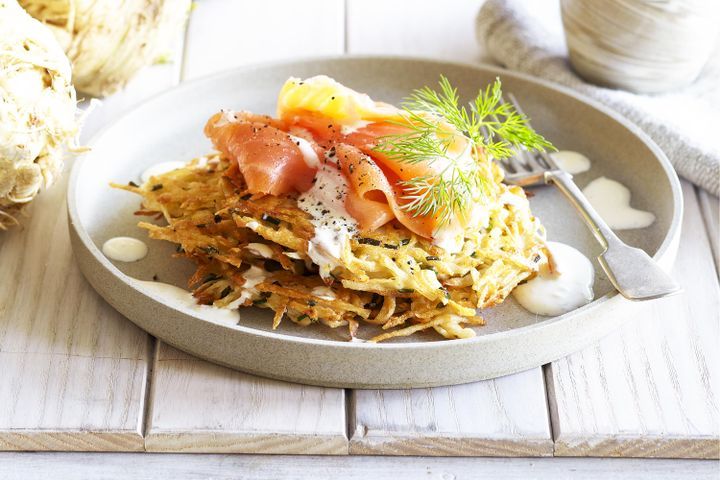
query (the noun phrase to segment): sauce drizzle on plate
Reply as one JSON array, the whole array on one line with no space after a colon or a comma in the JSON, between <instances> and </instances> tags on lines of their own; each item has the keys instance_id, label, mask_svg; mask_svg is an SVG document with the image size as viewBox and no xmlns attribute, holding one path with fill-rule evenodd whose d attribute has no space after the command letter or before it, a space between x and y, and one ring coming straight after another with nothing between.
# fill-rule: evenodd
<instances>
[{"instance_id":1,"label":"sauce drizzle on plate","mask_svg":"<svg viewBox=\"0 0 720 480\"><path fill-rule=\"evenodd\" d=\"M105 242L102 247L103 254L110 259L123 262L134 262L140 260L146 256L148 252L148 247L143 241L130 237L120 236L109 239Z\"/></svg>"},{"instance_id":2,"label":"sauce drizzle on plate","mask_svg":"<svg viewBox=\"0 0 720 480\"><path fill-rule=\"evenodd\" d=\"M542 267L538 275L524 284L517 286L513 292L514 297L520 305L532 313L549 316L563 315L592 301L594 296L592 288L594 280L594 271L592 263L580 252L571 246L558 242L548 242L547 246L551 252L554 265L552 272L548 265Z\"/></svg>"}]
</instances>

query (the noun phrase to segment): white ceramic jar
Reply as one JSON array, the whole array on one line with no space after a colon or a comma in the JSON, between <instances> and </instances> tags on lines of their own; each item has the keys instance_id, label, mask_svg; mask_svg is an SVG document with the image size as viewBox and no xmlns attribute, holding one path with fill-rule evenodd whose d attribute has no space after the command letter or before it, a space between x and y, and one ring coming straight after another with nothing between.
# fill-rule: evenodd
<instances>
[{"instance_id":1,"label":"white ceramic jar","mask_svg":"<svg viewBox=\"0 0 720 480\"><path fill-rule=\"evenodd\" d=\"M720 30L720 0L561 0L562 17L571 62L575 70L587 80L599 84L644 93L654 93L676 89L691 83L698 75L714 50Z\"/></svg>"}]
</instances>

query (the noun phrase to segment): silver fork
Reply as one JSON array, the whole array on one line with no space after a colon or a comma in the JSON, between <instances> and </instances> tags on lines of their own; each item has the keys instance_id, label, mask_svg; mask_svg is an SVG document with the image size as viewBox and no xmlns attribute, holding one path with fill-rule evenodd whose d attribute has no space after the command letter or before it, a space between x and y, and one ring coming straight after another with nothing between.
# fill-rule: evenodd
<instances>
[{"instance_id":1,"label":"silver fork","mask_svg":"<svg viewBox=\"0 0 720 480\"><path fill-rule=\"evenodd\" d=\"M600 216L574 182L570 174L560 169L547 152L530 152L523 148L515 148L516 156L499 161L506 173L505 182L523 187L544 184L554 184L580 213L584 221L604 249L603 253L598 256L598 261L614 287L626 298L633 300L642 300L659 298L679 293L681 288L645 251L627 245L618 237ZM518 113L523 114L522 110L514 96L509 94L511 102Z\"/></svg>"}]
</instances>

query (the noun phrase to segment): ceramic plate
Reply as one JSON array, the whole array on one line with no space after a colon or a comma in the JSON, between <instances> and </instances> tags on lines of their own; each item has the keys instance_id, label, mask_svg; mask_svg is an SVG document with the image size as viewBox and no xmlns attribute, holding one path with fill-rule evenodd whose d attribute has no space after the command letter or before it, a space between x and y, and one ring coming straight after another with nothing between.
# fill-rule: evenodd
<instances>
[{"instance_id":1,"label":"ceramic plate","mask_svg":"<svg viewBox=\"0 0 720 480\"><path fill-rule=\"evenodd\" d=\"M171 258L175 246L165 242L151 240L136 225L139 196L109 188L109 182L139 181L139 174L154 163L190 159L212 151L202 131L206 119L221 108L242 109L273 114L277 92L288 76L307 77L324 73L379 100L398 102L412 89L435 84L444 73L467 99L497 77L502 77L504 91L514 93L536 128L560 149L581 151L593 160L591 170L575 177L581 187L603 174L630 187L634 206L654 213L658 220L649 228L619 232L622 239L647 251L667 267L672 263L677 246L682 206L678 179L661 151L639 130L615 114L566 90L513 73L488 67L403 58L345 57L288 62L248 67L186 83L137 107L94 138L91 151L74 165L68 196L72 243L77 260L88 281L117 310L151 334L176 347L209 360L255 374L302 383L357 388L420 387L464 383L508 374L541 365L580 349L626 321L633 307L613 291L596 262L595 302L557 318L541 317L524 311L510 298L500 306L484 312L488 325L476 328L477 337L463 340L442 340L429 332L390 343L348 343L345 329L333 330L320 325L304 328L285 320L277 331L270 330L270 310L242 309L239 325L201 319L171 302L143 290L133 279L149 280L154 278L183 287L193 268L187 261ZM549 239L569 243L593 260L602 251L576 213L552 186L532 189L531 207L547 228ZM143 239L150 246L147 258L135 263L110 262L99 250L106 240L119 234Z\"/></svg>"}]
</instances>

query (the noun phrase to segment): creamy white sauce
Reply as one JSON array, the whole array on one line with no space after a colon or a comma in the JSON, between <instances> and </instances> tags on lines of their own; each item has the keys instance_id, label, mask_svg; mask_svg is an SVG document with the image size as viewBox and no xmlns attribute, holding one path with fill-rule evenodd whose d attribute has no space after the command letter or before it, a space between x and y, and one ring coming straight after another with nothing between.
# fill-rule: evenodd
<instances>
[{"instance_id":1,"label":"creamy white sauce","mask_svg":"<svg viewBox=\"0 0 720 480\"><path fill-rule=\"evenodd\" d=\"M302 154L304 160L308 167L313 168L320 168L320 160L317 154L313 148L310 142L303 138L292 135L289 135L292 141L296 143Z\"/></svg>"},{"instance_id":2,"label":"creamy white sauce","mask_svg":"<svg viewBox=\"0 0 720 480\"><path fill-rule=\"evenodd\" d=\"M308 255L318 267L321 277L327 278L335 267L339 265L342 253L353 234L357 229L357 223L347 211L344 204L348 189L347 181L332 158L327 156L327 162L318 170L313 187L298 198L298 206L304 211L311 215L315 233L308 246Z\"/></svg>"},{"instance_id":3,"label":"creamy white sauce","mask_svg":"<svg viewBox=\"0 0 720 480\"><path fill-rule=\"evenodd\" d=\"M250 229L254 231L256 231L259 226L259 223L256 221L248 221L245 226Z\"/></svg>"},{"instance_id":4,"label":"creamy white sauce","mask_svg":"<svg viewBox=\"0 0 720 480\"><path fill-rule=\"evenodd\" d=\"M555 268L551 272L549 266L543 266L537 276L526 283L518 286L514 289L513 294L518 303L531 313L549 316L556 316L569 312L590 302L593 298L594 269L592 263L579 251L565 244L558 242L548 242L548 247L552 254Z\"/></svg>"},{"instance_id":5,"label":"creamy white sauce","mask_svg":"<svg viewBox=\"0 0 720 480\"><path fill-rule=\"evenodd\" d=\"M109 239L102 245L102 251L105 256L112 260L127 262L135 262L145 257L148 252L148 247L143 241L130 237L121 236Z\"/></svg>"},{"instance_id":6,"label":"creamy white sauce","mask_svg":"<svg viewBox=\"0 0 720 480\"><path fill-rule=\"evenodd\" d=\"M235 309L242 305L247 300L251 299L259 293L255 288L258 284L262 283L267 277L267 273L259 267L252 266L241 275L245 281L242 287L242 293L237 299L228 304L225 308L231 309Z\"/></svg>"},{"instance_id":7,"label":"creamy white sauce","mask_svg":"<svg viewBox=\"0 0 720 480\"><path fill-rule=\"evenodd\" d=\"M454 226L449 226L441 228L434 233L432 243L446 251L449 254L454 254L460 252L464 243L464 230L456 225Z\"/></svg>"},{"instance_id":8,"label":"creamy white sauce","mask_svg":"<svg viewBox=\"0 0 720 480\"><path fill-rule=\"evenodd\" d=\"M272 249L268 245L260 243L249 243L245 248L254 254L260 256L264 258L272 258L274 253Z\"/></svg>"},{"instance_id":9,"label":"creamy white sauce","mask_svg":"<svg viewBox=\"0 0 720 480\"><path fill-rule=\"evenodd\" d=\"M334 292L328 287L323 286L314 287L311 291L312 295L325 300L333 300L337 298Z\"/></svg>"},{"instance_id":10,"label":"creamy white sauce","mask_svg":"<svg viewBox=\"0 0 720 480\"><path fill-rule=\"evenodd\" d=\"M251 266L250 269L243 273L242 276L245 280L243 287L245 289L254 289L254 287L261 283L266 279L267 275L265 271L260 268L256 266Z\"/></svg>"},{"instance_id":11,"label":"creamy white sauce","mask_svg":"<svg viewBox=\"0 0 720 480\"><path fill-rule=\"evenodd\" d=\"M651 225L655 219L655 215L649 212L635 209L630 206L631 192L626 186L614 180L603 177L594 180L583 189L583 193L595 209L611 228L617 230L645 228Z\"/></svg>"},{"instance_id":12,"label":"creamy white sauce","mask_svg":"<svg viewBox=\"0 0 720 480\"><path fill-rule=\"evenodd\" d=\"M489 223L489 209L478 200L472 203L466 227L462 228L457 222L439 229L434 233L432 241L433 245L438 246L450 254L454 254L461 251L465 243L465 233L466 229L479 230L477 229L486 228ZM515 195L507 193L507 204L520 199Z\"/></svg>"},{"instance_id":13,"label":"creamy white sauce","mask_svg":"<svg viewBox=\"0 0 720 480\"><path fill-rule=\"evenodd\" d=\"M148 182L151 177L156 176L184 167L186 164L180 161L169 161L153 165L146 169L140 176L142 183Z\"/></svg>"},{"instance_id":14,"label":"creamy white sauce","mask_svg":"<svg viewBox=\"0 0 720 480\"><path fill-rule=\"evenodd\" d=\"M591 168L591 162L588 157L578 152L572 151L560 151L556 152L551 152L550 155L559 168L571 174L578 174L587 171Z\"/></svg>"},{"instance_id":15,"label":"creamy white sauce","mask_svg":"<svg viewBox=\"0 0 720 480\"><path fill-rule=\"evenodd\" d=\"M187 313L206 320L224 323L237 324L239 320L239 314L237 310L233 310L226 308L219 308L214 306L197 304L196 300L191 293L176 286L160 282L135 280L144 290L167 301L177 308Z\"/></svg>"},{"instance_id":16,"label":"creamy white sauce","mask_svg":"<svg viewBox=\"0 0 720 480\"><path fill-rule=\"evenodd\" d=\"M432 241L433 245L438 246L450 254L454 254L461 251L465 241L464 236L465 230L456 221L454 224L448 225L441 228L434 232ZM472 147L470 142L465 139L465 143L458 142L450 148L448 155L455 155L455 161L459 168L469 171L474 168L475 160L472 155ZM486 225L489 220L489 212L482 206L480 198L475 198L472 203L472 207L468 221L467 228L480 228ZM432 168L438 171L444 171L442 176L451 181L452 169L446 169L449 160L439 158L432 164Z\"/></svg>"},{"instance_id":17,"label":"creamy white sauce","mask_svg":"<svg viewBox=\"0 0 720 480\"><path fill-rule=\"evenodd\" d=\"M499 201L501 204L514 206L515 208L522 209L529 208L527 198L520 195L514 193L509 190L507 190L500 196Z\"/></svg>"}]
</instances>

